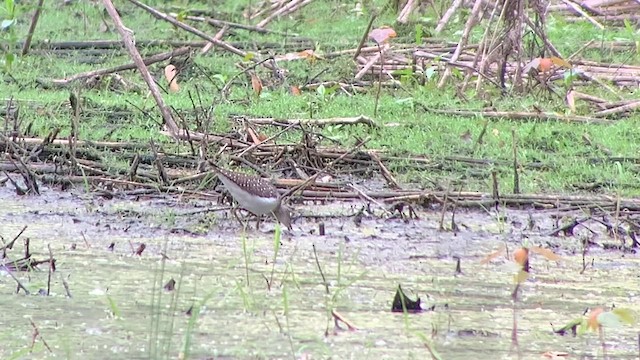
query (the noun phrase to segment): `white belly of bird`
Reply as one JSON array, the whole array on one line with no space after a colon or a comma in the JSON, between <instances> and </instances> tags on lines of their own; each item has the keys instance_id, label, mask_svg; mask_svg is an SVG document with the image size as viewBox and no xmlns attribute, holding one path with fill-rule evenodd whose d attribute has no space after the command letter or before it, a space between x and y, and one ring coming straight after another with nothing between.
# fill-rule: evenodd
<instances>
[{"instance_id":1,"label":"white belly of bird","mask_svg":"<svg viewBox=\"0 0 640 360\"><path fill-rule=\"evenodd\" d=\"M236 184L225 177L221 175L221 179L226 188L241 207L257 215L269 214L276 209L278 202L278 198L266 198L253 195L242 189Z\"/></svg>"}]
</instances>

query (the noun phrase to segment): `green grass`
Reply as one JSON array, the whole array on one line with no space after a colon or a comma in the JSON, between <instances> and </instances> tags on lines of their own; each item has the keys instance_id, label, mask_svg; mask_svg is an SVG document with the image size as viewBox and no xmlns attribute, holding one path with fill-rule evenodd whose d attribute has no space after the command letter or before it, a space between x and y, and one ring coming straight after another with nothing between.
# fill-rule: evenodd
<instances>
[{"instance_id":1,"label":"green grass","mask_svg":"<svg viewBox=\"0 0 640 360\"><path fill-rule=\"evenodd\" d=\"M410 162L390 163L402 180L431 188L434 183L445 188L450 182L461 182L466 190L490 191L490 172L497 169L503 190L510 191L512 180L512 129L517 135L519 163L525 165L520 174L521 188L523 192L576 192L600 183L592 191L623 194L629 196L640 194L636 184L638 144L637 114L610 125L582 124L559 122L490 120L482 144L474 145L486 120L433 114L423 111L419 103L431 108L479 110L491 106L504 111L532 111L536 108L561 113L568 112L563 97L565 85L559 82L554 85L557 96L538 88L525 96L513 95L502 97L487 84L486 92L496 94L481 101L471 89L464 100L457 97L452 85L442 90L435 87L436 77L423 87L410 80L405 81L402 89L383 89L375 121L382 126L377 129L361 127L328 127L318 130L347 146L353 145L355 137L371 136L367 148L382 149L395 156L426 156L439 166L425 173L410 166ZM229 102L220 102L219 89L240 70L234 64L242 60L218 50L204 56L193 56L192 65L180 77L181 93L165 95L165 101L183 115L192 130L195 126L190 95L199 94L203 106L215 105L211 131L222 132L233 126L227 117L240 114L254 117L319 118L374 114L375 89L350 97L336 90L322 96L313 90L291 97L286 86L266 90L257 98L244 74L235 80L229 95ZM21 128L30 130L30 136L44 136L56 126L62 129L60 136L68 136L70 127L69 89L43 89L34 80L60 78L82 72L130 62L124 51L117 51L99 58L101 63L85 63L81 51L60 56L43 50L18 60L3 80L0 95L3 99L13 98L22 105ZM158 135L160 116L138 73L129 71L120 73L133 90L114 89L103 86L89 89L74 85L84 103L80 124L80 138L93 140L170 142L169 138ZM357 46L371 14L379 13L375 26L393 25L399 34L395 42L415 43L415 25L394 25L395 16L384 1L368 1L356 12L355 3L330 1L313 3L292 15L272 22L269 29L297 33L310 40L320 52L353 48ZM76 3L65 6L45 5L34 39L35 43L76 40L119 39L115 31L103 32L102 22L111 23L100 4ZM628 28L609 27L603 32L586 22L572 23L553 15L547 19L550 40L567 56L580 48L586 41L637 40L638 35ZM284 62L279 65L287 70L287 85L302 85L308 79L322 73L316 80L350 80L355 72L349 56L330 60ZM124 2L120 7L125 25L134 30L137 40L199 40L193 36L149 15L132 5ZM635 64L640 63L637 53L612 53L605 48L587 50L581 55L592 60ZM252 43L269 42L285 45L288 39L272 34L260 35L236 29L224 41L245 43L251 49ZM241 14L247 2L224 1L214 8L216 18L246 23ZM204 2L150 3L166 12L190 9L210 9ZM18 3L18 23L14 30L20 40L27 31L32 7ZM460 12L442 35L443 40L457 41L460 29L466 20L465 12ZM450 160L451 155L497 161L492 165L471 165ZM429 30L433 28L435 15L430 9L425 15L413 19ZM612 99L612 95L597 87L589 87L581 91ZM153 64L150 68L155 77L161 79L163 64ZM165 47L141 48L143 55L169 50ZM637 96L632 89L620 89L619 94L626 98ZM578 112L589 116L590 109L579 101ZM298 141L301 134L286 134L283 140ZM193 24L210 33L216 31L202 24ZM264 81L271 77L266 71L258 70ZM609 160L609 157L627 158L628 162ZM472 35L477 38L483 33L479 27ZM271 134L278 129L263 128L264 133ZM138 108L153 115L146 117ZM274 54L285 52L276 48Z\"/></svg>"}]
</instances>

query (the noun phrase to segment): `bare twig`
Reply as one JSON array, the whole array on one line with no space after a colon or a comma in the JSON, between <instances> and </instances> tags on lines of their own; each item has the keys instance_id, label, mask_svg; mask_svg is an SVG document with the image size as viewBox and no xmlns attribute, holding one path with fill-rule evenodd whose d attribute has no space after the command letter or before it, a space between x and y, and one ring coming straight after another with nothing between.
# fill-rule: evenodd
<instances>
[{"instance_id":1,"label":"bare twig","mask_svg":"<svg viewBox=\"0 0 640 360\"><path fill-rule=\"evenodd\" d=\"M100 76L125 70L137 69L137 66L135 62L109 68L89 71L77 74L67 78L50 80L43 79L39 79L38 82L45 86L50 83L55 86L65 86L75 81L96 76ZM142 60L144 64L148 65L166 60L176 56L180 56L190 52L190 47L183 47L175 50L154 55Z\"/></svg>"},{"instance_id":2,"label":"bare twig","mask_svg":"<svg viewBox=\"0 0 640 360\"><path fill-rule=\"evenodd\" d=\"M123 40L124 44L132 59L133 60L148 86L151 93L155 100L164 120L165 125L174 138L177 138L179 133L179 127L175 122L169 109L165 104L158 87L146 66L135 45L135 40L133 36L133 32L124 26L117 11L114 6L111 0L102 0L105 6Z\"/></svg>"},{"instance_id":3,"label":"bare twig","mask_svg":"<svg viewBox=\"0 0 640 360\"><path fill-rule=\"evenodd\" d=\"M27 36L23 45L22 52L22 57L28 54L30 47L33 35L35 31L36 26L43 7L44 0L39 0L37 5L36 10L33 15L31 21Z\"/></svg>"}]
</instances>

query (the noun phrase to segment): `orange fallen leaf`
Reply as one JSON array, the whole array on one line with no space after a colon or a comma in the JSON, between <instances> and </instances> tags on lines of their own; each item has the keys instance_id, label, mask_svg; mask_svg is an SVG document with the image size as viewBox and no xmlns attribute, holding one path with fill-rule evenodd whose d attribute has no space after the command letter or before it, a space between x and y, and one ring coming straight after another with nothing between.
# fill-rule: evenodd
<instances>
[{"instance_id":1,"label":"orange fallen leaf","mask_svg":"<svg viewBox=\"0 0 640 360\"><path fill-rule=\"evenodd\" d=\"M255 93L259 96L261 93L263 87L260 79L254 72L250 72L251 81L252 87Z\"/></svg>"},{"instance_id":2,"label":"orange fallen leaf","mask_svg":"<svg viewBox=\"0 0 640 360\"><path fill-rule=\"evenodd\" d=\"M382 27L372 30L369 34L369 38L373 40L378 44L382 44L387 42L392 38L396 37L397 35L396 33L391 27L387 26L382 26Z\"/></svg>"},{"instance_id":3,"label":"orange fallen leaf","mask_svg":"<svg viewBox=\"0 0 640 360\"><path fill-rule=\"evenodd\" d=\"M604 312L603 308L597 307L599 308L592 309L587 320L587 329L593 329L594 331L598 329L600 325L598 318L599 315Z\"/></svg>"},{"instance_id":4,"label":"orange fallen leaf","mask_svg":"<svg viewBox=\"0 0 640 360\"><path fill-rule=\"evenodd\" d=\"M301 95L301 91L299 87L295 86L291 86L290 89L290 93L294 96L299 96Z\"/></svg>"},{"instance_id":5,"label":"orange fallen leaf","mask_svg":"<svg viewBox=\"0 0 640 360\"><path fill-rule=\"evenodd\" d=\"M170 64L165 67L164 72L165 77L169 83L168 88L169 86L169 91L173 92L173 93L177 92L181 89L180 88L177 82L177 70L175 66L171 64Z\"/></svg>"},{"instance_id":6,"label":"orange fallen leaf","mask_svg":"<svg viewBox=\"0 0 640 360\"><path fill-rule=\"evenodd\" d=\"M548 351L543 354L543 357L551 359L555 359L567 357L569 356L569 353L565 352L553 351Z\"/></svg>"},{"instance_id":7,"label":"orange fallen leaf","mask_svg":"<svg viewBox=\"0 0 640 360\"><path fill-rule=\"evenodd\" d=\"M556 261L560 261L561 257L549 249L534 246L529 248L530 251L537 254L544 256L547 260Z\"/></svg>"},{"instance_id":8,"label":"orange fallen leaf","mask_svg":"<svg viewBox=\"0 0 640 360\"><path fill-rule=\"evenodd\" d=\"M575 101L574 90L571 90L567 92L566 97L566 101L568 106L572 113L575 113L576 111Z\"/></svg>"},{"instance_id":9,"label":"orange fallen leaf","mask_svg":"<svg viewBox=\"0 0 640 360\"><path fill-rule=\"evenodd\" d=\"M524 247L515 250L514 253L514 261L518 264L522 266L524 266L528 260L529 256L529 249Z\"/></svg>"},{"instance_id":10,"label":"orange fallen leaf","mask_svg":"<svg viewBox=\"0 0 640 360\"><path fill-rule=\"evenodd\" d=\"M539 58L538 70L544 73L547 73L551 71L553 65L553 61L549 58L541 58L540 60Z\"/></svg>"},{"instance_id":11,"label":"orange fallen leaf","mask_svg":"<svg viewBox=\"0 0 640 360\"><path fill-rule=\"evenodd\" d=\"M482 260L481 259L481 264L486 264L500 255L506 251L506 246L490 254Z\"/></svg>"}]
</instances>

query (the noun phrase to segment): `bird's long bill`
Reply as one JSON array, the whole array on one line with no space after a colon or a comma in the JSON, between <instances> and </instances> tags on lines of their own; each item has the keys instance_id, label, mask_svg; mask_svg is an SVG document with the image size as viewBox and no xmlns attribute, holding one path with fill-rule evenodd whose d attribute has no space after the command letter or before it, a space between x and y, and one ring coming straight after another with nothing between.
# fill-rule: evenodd
<instances>
[{"instance_id":1,"label":"bird's long bill","mask_svg":"<svg viewBox=\"0 0 640 360\"><path fill-rule=\"evenodd\" d=\"M273 214L276 218L276 219L290 230L292 230L290 211L291 210L287 207L283 205L279 205L273 212Z\"/></svg>"}]
</instances>

